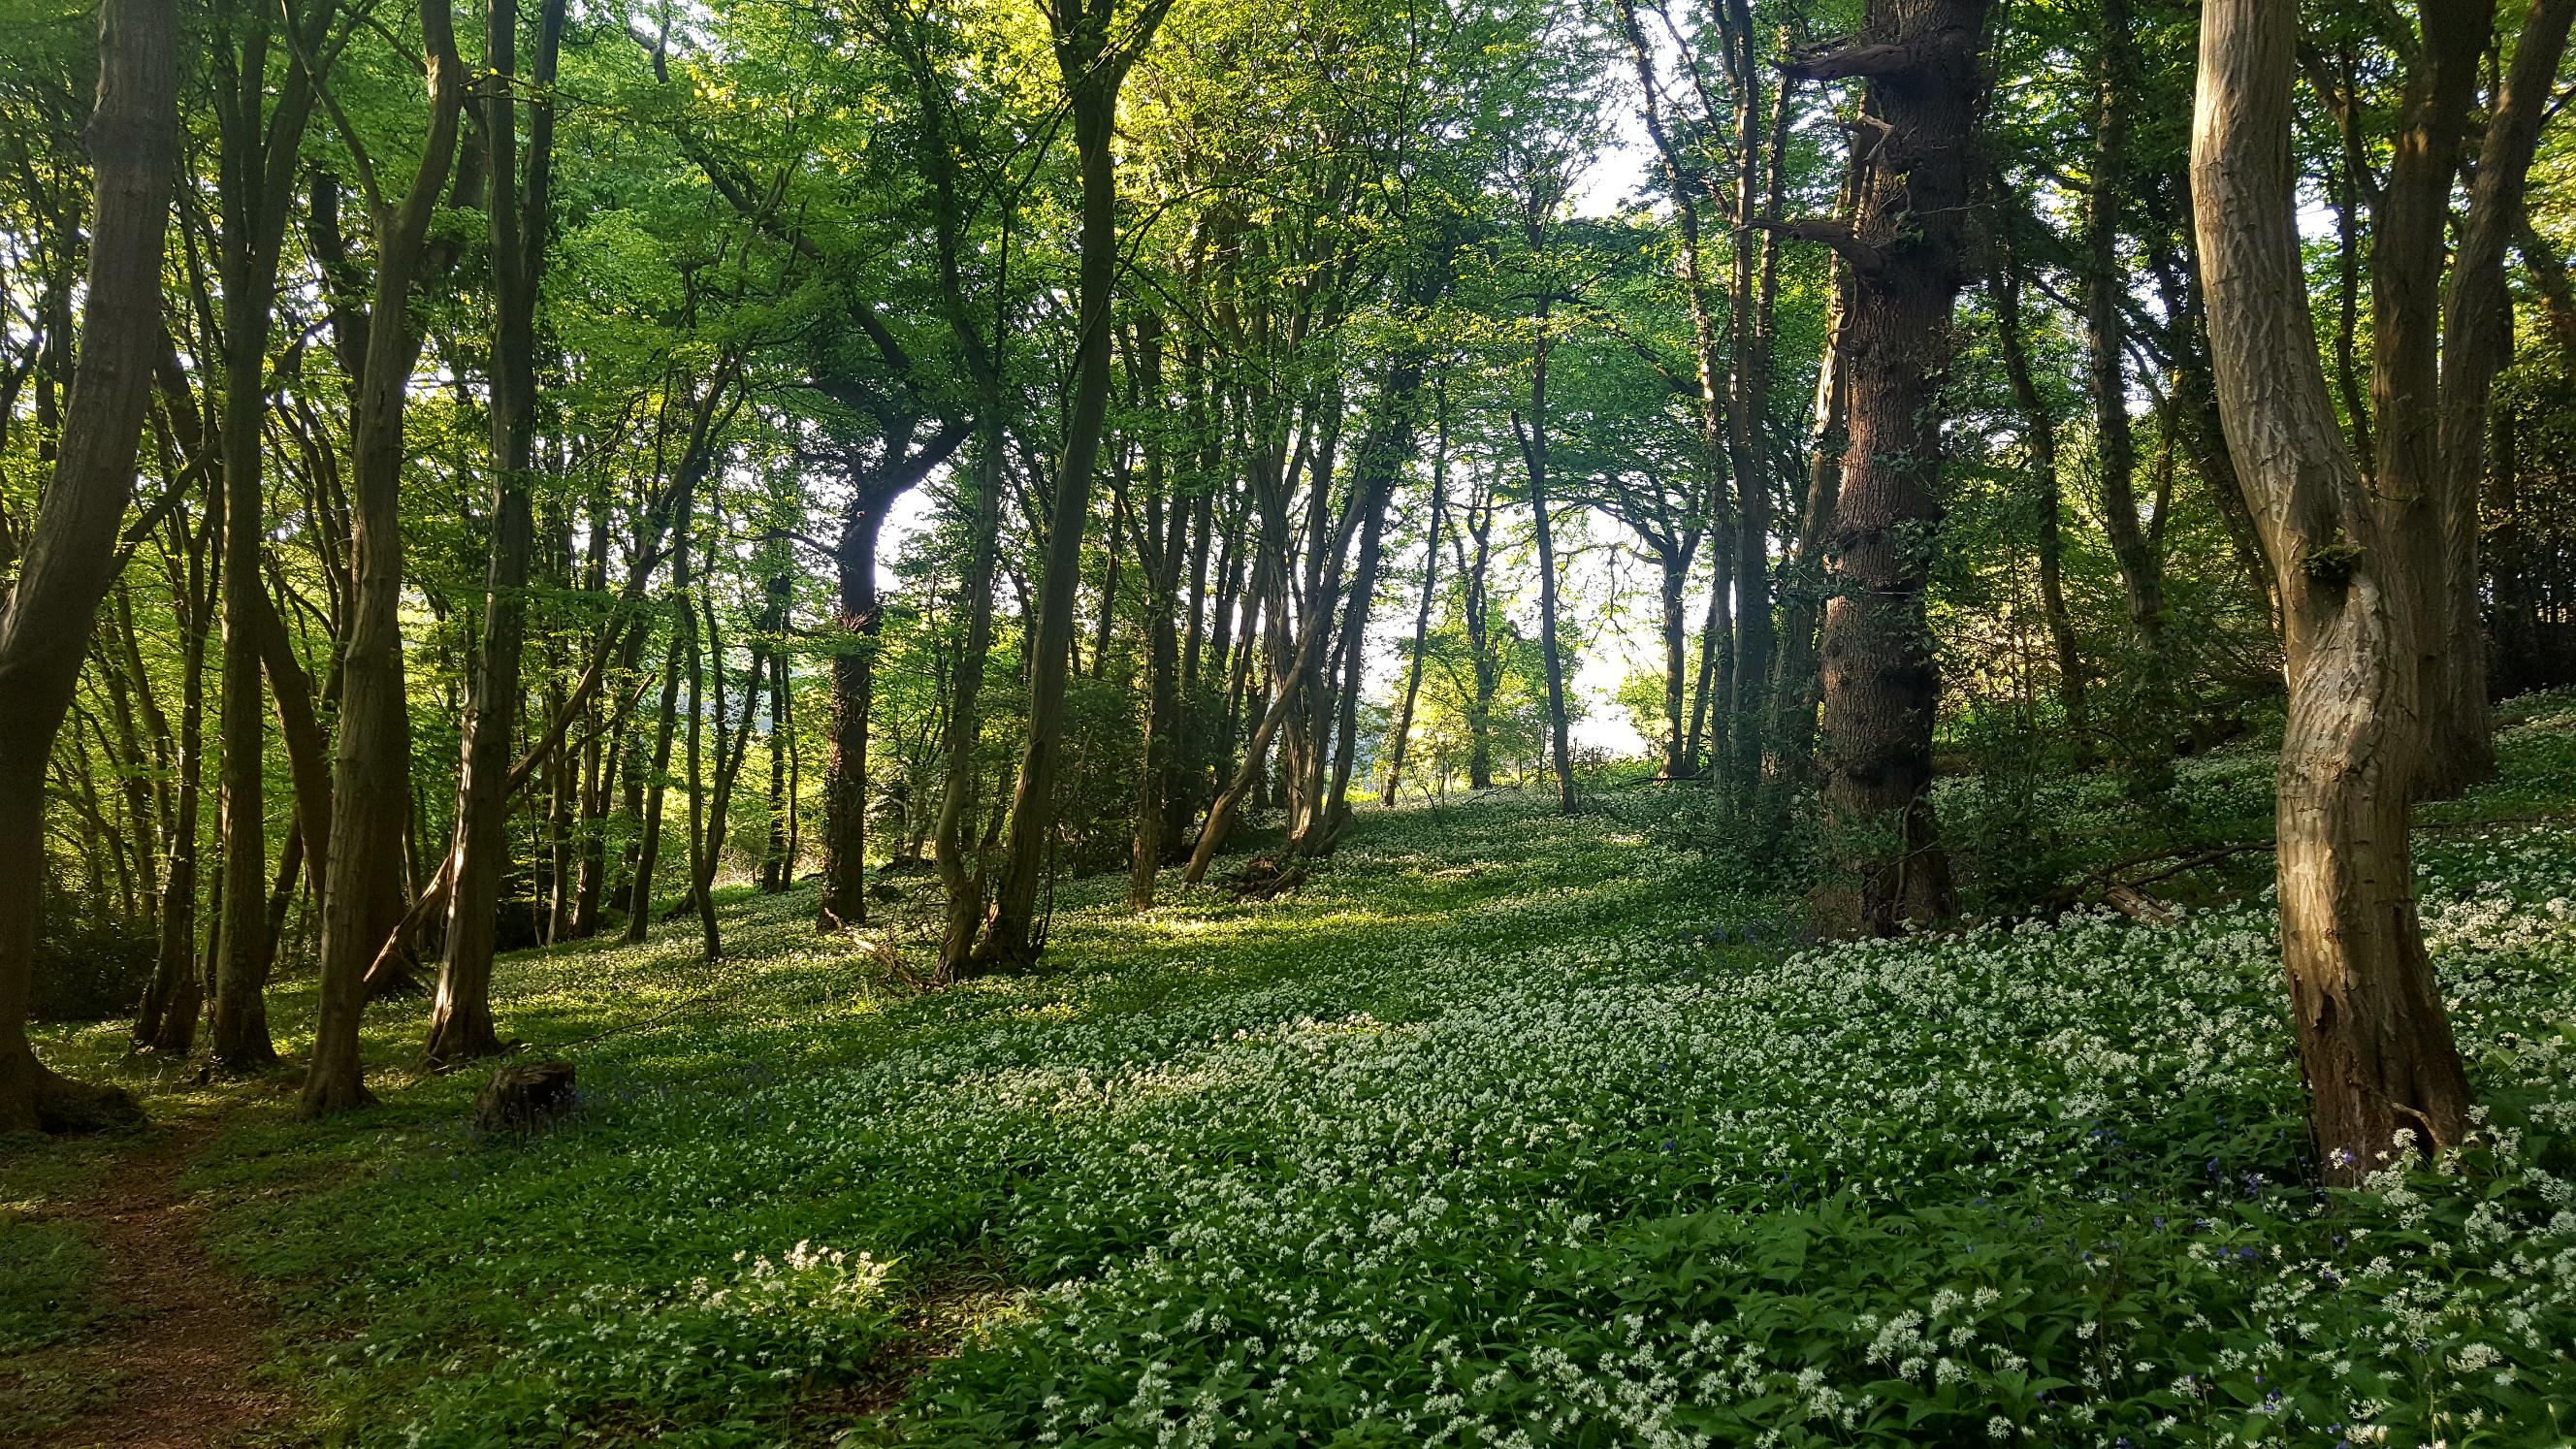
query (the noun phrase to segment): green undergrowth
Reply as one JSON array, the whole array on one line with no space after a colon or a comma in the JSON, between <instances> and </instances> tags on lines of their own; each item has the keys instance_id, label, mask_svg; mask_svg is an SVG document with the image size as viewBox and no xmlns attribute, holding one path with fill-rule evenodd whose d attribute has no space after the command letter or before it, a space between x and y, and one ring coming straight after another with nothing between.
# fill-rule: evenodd
<instances>
[{"instance_id":1,"label":"green undergrowth","mask_svg":"<svg viewBox=\"0 0 2576 1449\"><path fill-rule=\"evenodd\" d=\"M1064 887L1041 971L926 991L911 980L932 926L923 884L868 933L816 936L809 892L728 901L726 961L698 961L687 921L640 947L582 946L510 957L501 971L503 1029L581 1066L581 1104L550 1132L481 1140L466 1125L479 1075L379 1074L380 1108L317 1128L289 1121L275 1085L230 1088L236 1122L191 1177L223 1200L221 1251L285 1303L310 1433L333 1442L454 1445L582 1442L1044 1444L2561 1444L2576 1427L2576 838L2550 816L2576 802L2576 709L2561 699L2519 707L2503 739L2506 775L2418 836L2428 933L2489 1122L2458 1159L2346 1195L2317 1187L2260 879L2210 876L2165 928L2086 913L1889 942L1818 946L1784 907L1653 828L1670 795L1643 789L1570 821L1515 793L1367 815L1331 865L1276 902L1174 887L1154 911L1127 913L1120 879ZM2209 818L2260 812L2271 764L2245 748L2185 763L2176 790L2201 792ZM392 1067L417 1048L417 1004L371 1013L370 1058ZM2106 795L2061 806L2112 823L2130 808Z\"/></svg>"}]
</instances>

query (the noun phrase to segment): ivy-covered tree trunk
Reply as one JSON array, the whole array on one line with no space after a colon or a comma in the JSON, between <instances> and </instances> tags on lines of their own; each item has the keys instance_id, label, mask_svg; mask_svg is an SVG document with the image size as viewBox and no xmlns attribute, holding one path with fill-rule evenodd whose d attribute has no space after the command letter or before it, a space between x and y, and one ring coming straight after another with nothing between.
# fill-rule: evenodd
<instances>
[{"instance_id":1,"label":"ivy-covered tree trunk","mask_svg":"<svg viewBox=\"0 0 2576 1449\"><path fill-rule=\"evenodd\" d=\"M1925 615L1925 594L1940 521L1938 417L1931 402L1953 354L1952 308L1962 278L1970 157L1981 94L1980 51L1986 20L1986 0L1872 0L1855 41L1797 57L1792 71L1815 80L1864 79L1862 167L1853 222L1806 223L1798 233L1837 245L1853 267L1853 292L1842 341L1850 372L1848 443L1827 557L1833 587L1823 623L1823 795L1831 868L1814 901L1818 922L1829 930L1881 934L1946 918L1955 905L1930 799L1932 736L1939 681Z\"/></svg>"}]
</instances>

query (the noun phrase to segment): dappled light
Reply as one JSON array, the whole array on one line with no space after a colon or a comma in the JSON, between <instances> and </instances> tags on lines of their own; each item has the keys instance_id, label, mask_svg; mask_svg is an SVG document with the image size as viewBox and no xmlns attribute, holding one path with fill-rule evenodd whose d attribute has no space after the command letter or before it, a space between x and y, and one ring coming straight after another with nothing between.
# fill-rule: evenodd
<instances>
[{"instance_id":1,"label":"dappled light","mask_svg":"<svg viewBox=\"0 0 2576 1449\"><path fill-rule=\"evenodd\" d=\"M91 1446L1454 1446L1458 1449L2250 1445L2510 1449L2576 1440L2576 135L2567 122L2576 0L1683 0L692 0L0 0L0 1444Z\"/></svg>"}]
</instances>

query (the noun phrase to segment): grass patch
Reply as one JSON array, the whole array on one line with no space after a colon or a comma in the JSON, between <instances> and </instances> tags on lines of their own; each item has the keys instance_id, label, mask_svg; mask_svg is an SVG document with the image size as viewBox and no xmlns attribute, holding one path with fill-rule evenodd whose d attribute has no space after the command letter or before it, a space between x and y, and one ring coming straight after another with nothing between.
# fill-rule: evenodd
<instances>
[{"instance_id":1,"label":"grass patch","mask_svg":"<svg viewBox=\"0 0 2576 1449\"><path fill-rule=\"evenodd\" d=\"M553 1132L479 1140L465 1122L481 1072L414 1076L419 1007L378 1007L367 1026L384 1106L318 1127L289 1122L278 1082L217 1088L238 1123L195 1168L195 1185L226 1195L220 1247L294 1306L289 1371L318 1406L313 1432L357 1442L1139 1444L2561 1443L2576 1410L2576 839L2553 821L2428 830L2418 841L2428 932L2489 1125L2458 1161L2347 1195L2317 1185L2260 872L2192 882L2182 922L2157 930L2090 914L1872 944L1807 945L1777 901L1664 841L1656 791L1570 821L1514 794L1369 814L1341 855L1298 894L1255 904L1203 887L1129 914L1113 878L1063 888L1044 970L923 993L889 965L930 930L927 894L860 937L816 937L809 893L729 900L726 961L699 961L688 921L641 947L580 946L513 957L501 970L503 1028L581 1064L583 1101ZM2576 714L2541 707L2505 731L2506 779L2449 810L2462 822L2550 815L2576 799ZM2175 791L2227 829L2260 807L2270 762L2241 749L2186 763ZM2069 837L2120 850L2136 805L2082 792L2059 805Z\"/></svg>"}]
</instances>

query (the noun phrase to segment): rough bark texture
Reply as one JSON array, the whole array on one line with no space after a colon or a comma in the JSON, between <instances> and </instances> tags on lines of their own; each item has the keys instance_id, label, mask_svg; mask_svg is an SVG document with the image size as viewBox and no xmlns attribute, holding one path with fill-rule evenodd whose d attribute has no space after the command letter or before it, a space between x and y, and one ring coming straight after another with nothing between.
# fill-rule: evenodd
<instances>
[{"instance_id":1,"label":"rough bark texture","mask_svg":"<svg viewBox=\"0 0 2576 1449\"><path fill-rule=\"evenodd\" d=\"M1868 168L1856 193L1854 287L1842 341L1850 372L1848 434L1835 524L1828 538L1828 572L1834 586L1823 624L1823 794L1833 866L1815 901L1819 923L1832 930L1883 933L1944 918L1953 911L1952 893L1930 801L1932 727L1938 680L1924 613L1924 593L1938 529L1939 430L1930 405L1953 354L1952 309L1961 274L1971 139L1981 86L1978 57L1986 0L1871 0L1860 41L1902 48L1906 62L1868 80L1855 165Z\"/></svg>"},{"instance_id":2,"label":"rough bark texture","mask_svg":"<svg viewBox=\"0 0 2576 1449\"><path fill-rule=\"evenodd\" d=\"M2336 423L2309 313L2294 215L2291 94L2298 11L2293 0L2207 0L2203 14L2191 175L2215 376L2228 442L2276 569L2291 702L2278 778L2278 865L2284 958L2318 1149L2330 1180L2350 1184L2384 1162L2402 1130L2421 1148L2458 1142L2471 1100L2415 915L2407 787L2421 739L2413 708L2419 679L2400 502L2378 503L2364 486Z\"/></svg>"},{"instance_id":3,"label":"rough bark texture","mask_svg":"<svg viewBox=\"0 0 2576 1449\"><path fill-rule=\"evenodd\" d=\"M160 335L160 267L178 148L176 58L179 22L170 0L103 0L100 16L99 88L89 128L95 199L89 229L89 266L79 355L54 470L32 526L24 565L0 618L0 1132L73 1129L133 1114L122 1092L86 1086L55 1075L38 1061L25 1033L44 890L44 777L57 731L73 699L97 607L114 576L118 533L132 488L133 467Z\"/></svg>"}]
</instances>

